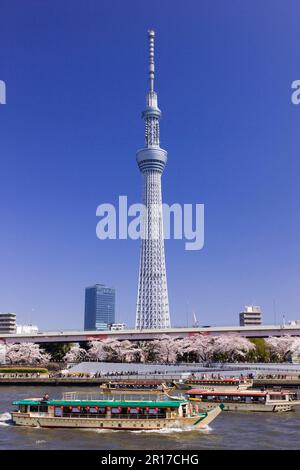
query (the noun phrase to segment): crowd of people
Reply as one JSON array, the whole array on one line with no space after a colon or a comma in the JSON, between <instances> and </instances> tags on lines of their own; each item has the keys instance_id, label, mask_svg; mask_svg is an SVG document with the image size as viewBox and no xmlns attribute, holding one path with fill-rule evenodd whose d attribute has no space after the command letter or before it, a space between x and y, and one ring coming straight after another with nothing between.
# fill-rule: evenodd
<instances>
[{"instance_id":1,"label":"crowd of people","mask_svg":"<svg viewBox=\"0 0 300 470\"><path fill-rule=\"evenodd\" d=\"M11 371L13 372L6 371L0 373L0 379L13 378L31 378L35 379L40 378L74 378L87 379L107 377L124 377L149 375L154 376L163 376L167 374L162 370L155 370L147 372L142 372L138 370L122 371L114 370L106 371L86 372L74 371L66 370L55 371L46 373L19 371ZM206 379L215 379L222 380L237 377L232 375L225 375L218 373L199 373L191 372L193 373L185 374L187 379L189 377L205 380ZM258 373L255 378L260 380L269 379L296 380L300 380L300 375L296 374L274 374ZM239 379L242 380L248 379L252 380L254 377L252 373L246 375L240 374Z\"/></svg>"},{"instance_id":2,"label":"crowd of people","mask_svg":"<svg viewBox=\"0 0 300 470\"><path fill-rule=\"evenodd\" d=\"M298 380L300 379L300 375L296 374L293 375L289 374L258 374L256 378L264 380L265 379L281 379L292 380L294 379Z\"/></svg>"},{"instance_id":3,"label":"crowd of people","mask_svg":"<svg viewBox=\"0 0 300 470\"><path fill-rule=\"evenodd\" d=\"M94 373L86 372L74 372L64 371L60 371L58 372L53 372L49 374L49 377L52 378L78 378L85 379L92 378L96 375Z\"/></svg>"},{"instance_id":4,"label":"crowd of people","mask_svg":"<svg viewBox=\"0 0 300 470\"><path fill-rule=\"evenodd\" d=\"M0 378L41 378L39 377L48 378L49 376L49 374L44 373L42 374L38 372L6 372L4 373L0 373Z\"/></svg>"}]
</instances>

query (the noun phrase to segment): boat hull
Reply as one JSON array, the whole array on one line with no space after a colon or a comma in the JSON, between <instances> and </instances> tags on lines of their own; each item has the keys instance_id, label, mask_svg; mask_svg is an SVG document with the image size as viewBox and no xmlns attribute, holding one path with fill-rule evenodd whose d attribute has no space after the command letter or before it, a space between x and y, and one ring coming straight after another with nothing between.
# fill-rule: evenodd
<instances>
[{"instance_id":1,"label":"boat hull","mask_svg":"<svg viewBox=\"0 0 300 470\"><path fill-rule=\"evenodd\" d=\"M259 412L288 412L294 410L294 406L292 403L270 404L258 404L236 403L230 403L222 402L224 406L223 411L236 411ZM190 399L191 402L196 402L199 404L199 408L204 411L208 411L213 409L216 405L216 403L194 400L196 399Z\"/></svg>"},{"instance_id":2,"label":"boat hull","mask_svg":"<svg viewBox=\"0 0 300 470\"><path fill-rule=\"evenodd\" d=\"M31 416L26 413L12 413L12 419L15 425L36 427L59 428L85 428L98 429L121 430L156 430L172 428L179 429L188 428L192 426L196 428L204 428L220 413L214 406L213 415L209 415L203 419L199 416L158 419L140 419L136 420L130 419L124 419L120 420L116 419L91 419L55 417Z\"/></svg>"}]
</instances>

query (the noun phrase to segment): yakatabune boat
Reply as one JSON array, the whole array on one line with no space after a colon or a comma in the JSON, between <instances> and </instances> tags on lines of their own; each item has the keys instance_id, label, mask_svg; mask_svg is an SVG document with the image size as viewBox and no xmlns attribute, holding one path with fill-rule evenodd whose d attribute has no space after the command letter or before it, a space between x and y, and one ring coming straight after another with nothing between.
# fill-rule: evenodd
<instances>
[{"instance_id":1,"label":"yakatabune boat","mask_svg":"<svg viewBox=\"0 0 300 470\"><path fill-rule=\"evenodd\" d=\"M296 393L284 391L271 391L249 390L239 391L221 390L215 391L199 389L194 389L186 391L186 395L191 402L197 402L202 410L208 411L214 408L218 403L222 403L224 406L224 411L248 411L279 412L292 411L295 407L300 405L300 401Z\"/></svg>"},{"instance_id":2,"label":"yakatabune boat","mask_svg":"<svg viewBox=\"0 0 300 470\"><path fill-rule=\"evenodd\" d=\"M203 389L219 389L217 390L229 389L244 390L253 386L253 381L247 378L199 378L193 377L187 379L183 381L174 382L177 389L182 390L186 390L197 387Z\"/></svg>"},{"instance_id":3,"label":"yakatabune boat","mask_svg":"<svg viewBox=\"0 0 300 470\"><path fill-rule=\"evenodd\" d=\"M145 393L149 394L156 393L160 393L160 394L164 391L169 392L175 389L175 386L171 383L166 383L159 380L149 380L145 379L141 380L133 379L126 379L128 380L111 381L103 383L100 387L100 390L105 393L138 393L140 394Z\"/></svg>"},{"instance_id":4,"label":"yakatabune boat","mask_svg":"<svg viewBox=\"0 0 300 470\"><path fill-rule=\"evenodd\" d=\"M160 397L156 400L143 401L137 399L131 400L126 397L122 399L86 399L75 399L74 393L72 399L66 397L62 399L45 400L38 398L26 399L12 402L18 407L17 411L12 412L12 419L14 424L24 426L33 426L63 428L99 428L115 430L154 430L168 428L179 428L192 427L196 429L204 428L212 422L224 408L221 403L208 412L197 412L198 406L192 404L186 400L174 401Z\"/></svg>"}]
</instances>

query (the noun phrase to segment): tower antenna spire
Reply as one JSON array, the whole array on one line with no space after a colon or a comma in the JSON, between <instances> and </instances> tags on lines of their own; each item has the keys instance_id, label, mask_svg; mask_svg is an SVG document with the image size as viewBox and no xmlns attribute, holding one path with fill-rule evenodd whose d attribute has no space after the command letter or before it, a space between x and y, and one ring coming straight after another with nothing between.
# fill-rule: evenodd
<instances>
[{"instance_id":1,"label":"tower antenna spire","mask_svg":"<svg viewBox=\"0 0 300 470\"><path fill-rule=\"evenodd\" d=\"M154 55L154 45L155 31L151 29L149 31L148 29L149 49L149 74L150 88L150 92L154 92L154 78L155 74Z\"/></svg>"}]
</instances>

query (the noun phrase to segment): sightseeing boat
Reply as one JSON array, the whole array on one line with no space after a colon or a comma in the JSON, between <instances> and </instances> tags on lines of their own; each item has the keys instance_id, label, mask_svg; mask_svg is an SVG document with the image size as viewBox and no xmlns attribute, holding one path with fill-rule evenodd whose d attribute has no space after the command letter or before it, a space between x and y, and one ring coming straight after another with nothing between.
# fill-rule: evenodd
<instances>
[{"instance_id":1,"label":"sightseeing boat","mask_svg":"<svg viewBox=\"0 0 300 470\"><path fill-rule=\"evenodd\" d=\"M224 406L224 411L245 411L282 412L291 411L300 405L300 401L297 394L289 391L276 391L244 390L240 391L232 390L219 390L215 391L202 389L192 389L187 391L186 392L186 396L191 402L195 402L199 404L201 410L209 411L215 407L217 403L222 403Z\"/></svg>"},{"instance_id":2,"label":"sightseeing boat","mask_svg":"<svg viewBox=\"0 0 300 470\"><path fill-rule=\"evenodd\" d=\"M169 393L176 388L172 383L166 383L159 380L149 380L145 379L141 380L135 379L123 379L125 380L113 381L105 382L101 384L100 389L103 393L137 393L141 394L145 393L149 394L156 393L154 394L165 392Z\"/></svg>"},{"instance_id":3,"label":"sightseeing boat","mask_svg":"<svg viewBox=\"0 0 300 470\"><path fill-rule=\"evenodd\" d=\"M147 400L129 399L127 395L122 399L114 399L111 395L106 398L79 399L74 392L60 399L48 399L34 398L15 401L13 405L18 407L17 411L12 412L12 420L14 424L22 426L32 426L62 428L91 428L117 430L158 430L166 428L198 429L205 428L219 415L223 408L222 404L215 405L209 412L199 412L198 407L185 399L176 401L166 399L165 395L156 399Z\"/></svg>"},{"instance_id":4,"label":"sightseeing boat","mask_svg":"<svg viewBox=\"0 0 300 470\"><path fill-rule=\"evenodd\" d=\"M225 390L229 389L234 390L244 390L250 388L253 384L253 380L246 378L199 378L193 377L185 380L175 381L174 384L178 390L188 390L193 388L198 387L202 389Z\"/></svg>"}]
</instances>

